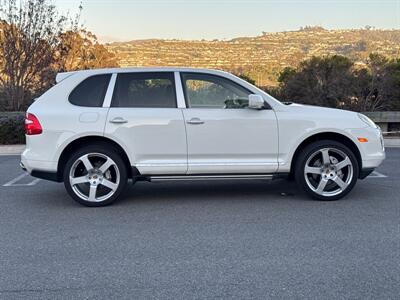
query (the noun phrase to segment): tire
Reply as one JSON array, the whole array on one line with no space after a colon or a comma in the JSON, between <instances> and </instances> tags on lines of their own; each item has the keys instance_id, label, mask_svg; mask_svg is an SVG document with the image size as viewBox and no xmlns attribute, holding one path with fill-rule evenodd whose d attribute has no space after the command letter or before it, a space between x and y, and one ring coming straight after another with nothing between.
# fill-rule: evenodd
<instances>
[{"instance_id":1,"label":"tire","mask_svg":"<svg viewBox=\"0 0 400 300\"><path fill-rule=\"evenodd\" d=\"M308 145L302 150L296 162L295 169L295 178L298 185L302 189L314 199L319 200L329 201L341 199L351 191L356 183L359 175L359 165L354 153L347 147L341 143L330 140L321 140Z\"/></svg>"},{"instance_id":2,"label":"tire","mask_svg":"<svg viewBox=\"0 0 400 300\"><path fill-rule=\"evenodd\" d=\"M108 205L114 202L121 194L126 186L127 180L127 167L117 150L111 145L104 143L97 143L80 148L74 152L69 158L65 166L63 174L63 179L66 190L73 199L79 203L86 206L95 207Z\"/></svg>"}]
</instances>

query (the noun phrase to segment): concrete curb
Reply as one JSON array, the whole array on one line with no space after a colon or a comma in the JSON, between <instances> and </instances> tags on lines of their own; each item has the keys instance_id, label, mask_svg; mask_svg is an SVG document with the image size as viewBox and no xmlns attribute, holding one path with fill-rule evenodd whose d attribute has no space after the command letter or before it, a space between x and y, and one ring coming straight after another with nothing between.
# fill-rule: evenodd
<instances>
[{"instance_id":1,"label":"concrete curb","mask_svg":"<svg viewBox=\"0 0 400 300\"><path fill-rule=\"evenodd\" d=\"M385 138L384 141L385 147L396 147L394 148L400 147L400 138Z\"/></svg>"},{"instance_id":2,"label":"concrete curb","mask_svg":"<svg viewBox=\"0 0 400 300\"><path fill-rule=\"evenodd\" d=\"M19 155L24 151L25 147L25 145L0 145L0 155Z\"/></svg>"}]
</instances>

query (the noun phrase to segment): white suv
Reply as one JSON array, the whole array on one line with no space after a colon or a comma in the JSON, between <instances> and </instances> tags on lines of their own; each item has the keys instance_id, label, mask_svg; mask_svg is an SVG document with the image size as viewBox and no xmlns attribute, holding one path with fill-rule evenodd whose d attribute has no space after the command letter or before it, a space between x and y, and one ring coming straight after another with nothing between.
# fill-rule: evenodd
<instances>
[{"instance_id":1,"label":"white suv","mask_svg":"<svg viewBox=\"0 0 400 300\"><path fill-rule=\"evenodd\" d=\"M57 75L57 84L35 101L28 109L25 122L27 146L22 155L21 166L33 176L64 183L69 194L79 203L89 206L107 205L117 199L126 185L128 179L153 181L172 180L246 179L264 179L287 176L294 177L301 187L314 198L322 200L333 200L341 198L352 189L358 178L364 178L380 164L385 157L382 135L379 128L365 116L354 112L280 102L256 87L231 74L220 71L183 68L136 68L132 69L103 69L61 73Z\"/></svg>"}]
</instances>

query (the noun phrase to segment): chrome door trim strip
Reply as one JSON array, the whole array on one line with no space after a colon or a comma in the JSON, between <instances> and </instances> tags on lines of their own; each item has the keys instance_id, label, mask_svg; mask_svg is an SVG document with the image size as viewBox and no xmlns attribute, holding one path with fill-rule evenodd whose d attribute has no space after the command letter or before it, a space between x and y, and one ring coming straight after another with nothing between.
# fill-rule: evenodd
<instances>
[{"instance_id":1,"label":"chrome door trim strip","mask_svg":"<svg viewBox=\"0 0 400 300\"><path fill-rule=\"evenodd\" d=\"M271 162L272 163L266 162L256 162L252 163L246 162L230 162L232 163L226 162L228 163L189 163L188 166L239 166L265 166L278 165L277 163ZM180 166L187 165L184 163L138 163L134 166L139 167L158 167L169 166L167 167L174 166Z\"/></svg>"},{"instance_id":2,"label":"chrome door trim strip","mask_svg":"<svg viewBox=\"0 0 400 300\"><path fill-rule=\"evenodd\" d=\"M273 179L273 175L269 174L251 174L247 175L174 175L170 176L166 175L167 176L148 176L149 180L154 182L157 181L184 181L189 180L193 181L200 180L225 180L229 179L234 180L259 179Z\"/></svg>"}]
</instances>

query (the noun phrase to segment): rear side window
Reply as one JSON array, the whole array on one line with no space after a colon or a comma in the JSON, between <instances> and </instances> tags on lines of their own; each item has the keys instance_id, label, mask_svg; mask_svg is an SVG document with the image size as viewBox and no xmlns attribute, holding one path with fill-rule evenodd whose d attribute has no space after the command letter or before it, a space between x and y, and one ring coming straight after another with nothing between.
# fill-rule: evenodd
<instances>
[{"instance_id":1,"label":"rear side window","mask_svg":"<svg viewBox=\"0 0 400 300\"><path fill-rule=\"evenodd\" d=\"M92 76L82 81L71 93L69 97L69 102L73 104L78 106L93 107L102 107L104 99L108 86L110 80L111 74L104 74L102 75L98 75Z\"/></svg>"},{"instance_id":2,"label":"rear side window","mask_svg":"<svg viewBox=\"0 0 400 300\"><path fill-rule=\"evenodd\" d=\"M114 107L125 107L148 108L176 108L176 98L174 77L174 73L160 72L146 72L142 73L122 73L118 74L111 106Z\"/></svg>"}]
</instances>

